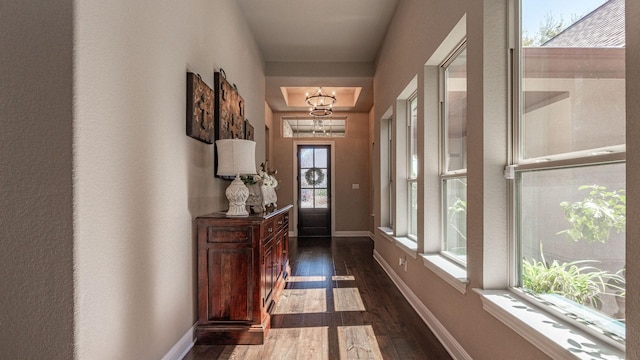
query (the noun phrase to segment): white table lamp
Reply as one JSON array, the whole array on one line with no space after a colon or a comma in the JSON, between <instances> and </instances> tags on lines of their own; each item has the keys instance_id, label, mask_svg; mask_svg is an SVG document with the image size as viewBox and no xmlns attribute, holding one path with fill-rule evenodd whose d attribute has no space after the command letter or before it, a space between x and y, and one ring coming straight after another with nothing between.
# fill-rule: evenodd
<instances>
[{"instance_id":1,"label":"white table lamp","mask_svg":"<svg viewBox=\"0 0 640 360\"><path fill-rule=\"evenodd\" d=\"M249 195L249 190L240 178L241 175L257 174L255 162L255 141L237 139L224 139L215 141L218 151L217 158L218 164L217 171L217 175L222 176L235 176L235 178L225 191L229 204L229 209L226 216L248 216L249 214L245 206L246 201Z\"/></svg>"}]
</instances>

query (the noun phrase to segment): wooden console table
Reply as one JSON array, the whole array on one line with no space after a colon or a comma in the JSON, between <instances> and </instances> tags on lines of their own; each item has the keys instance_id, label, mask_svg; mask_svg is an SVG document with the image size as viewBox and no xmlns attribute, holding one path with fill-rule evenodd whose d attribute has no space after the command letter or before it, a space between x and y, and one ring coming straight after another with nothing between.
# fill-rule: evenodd
<instances>
[{"instance_id":1,"label":"wooden console table","mask_svg":"<svg viewBox=\"0 0 640 360\"><path fill-rule=\"evenodd\" d=\"M289 210L293 207L289 205L267 214L253 215L246 217L226 217L224 213L214 213L196 218L198 250L198 324L196 332L198 344L262 344L270 327L270 314L285 285L285 280L289 272Z\"/></svg>"}]
</instances>

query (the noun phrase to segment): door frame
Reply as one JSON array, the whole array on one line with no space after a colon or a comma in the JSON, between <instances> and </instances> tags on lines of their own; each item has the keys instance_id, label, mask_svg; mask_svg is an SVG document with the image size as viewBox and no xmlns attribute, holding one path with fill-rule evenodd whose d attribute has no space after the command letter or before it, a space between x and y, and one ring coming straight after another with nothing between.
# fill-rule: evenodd
<instances>
[{"instance_id":1,"label":"door frame","mask_svg":"<svg viewBox=\"0 0 640 360\"><path fill-rule=\"evenodd\" d=\"M330 204L331 228L330 233L332 237L335 236L335 177L335 141L328 141L324 140L314 141L309 141L302 140L293 142L293 190L293 223L290 227L290 235L297 237L298 235L298 181L299 183L298 174L298 158L297 153L299 145L328 145L330 149Z\"/></svg>"}]
</instances>

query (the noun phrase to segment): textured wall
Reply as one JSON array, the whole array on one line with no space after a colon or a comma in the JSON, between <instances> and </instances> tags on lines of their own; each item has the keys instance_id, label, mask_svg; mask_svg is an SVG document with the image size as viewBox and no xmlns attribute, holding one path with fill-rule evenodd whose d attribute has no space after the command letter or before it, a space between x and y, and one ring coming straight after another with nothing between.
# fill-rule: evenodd
<instances>
[{"instance_id":1,"label":"textured wall","mask_svg":"<svg viewBox=\"0 0 640 360\"><path fill-rule=\"evenodd\" d=\"M335 231L368 231L369 203L369 148L369 113L350 113L346 114L334 113L335 116L347 115L347 136L343 138L322 139L335 142L335 174L334 172L335 187L334 191ZM293 204L295 188L293 162L295 154L294 141L302 143L312 143L314 139L304 138L282 138L281 117L285 116L308 115L297 113L274 113L272 130L273 138L273 155L274 160L272 168L277 169L280 186L278 190L278 205ZM352 189L352 184L360 184L360 189Z\"/></svg>"},{"instance_id":2,"label":"textured wall","mask_svg":"<svg viewBox=\"0 0 640 360\"><path fill-rule=\"evenodd\" d=\"M79 359L160 359L194 325L196 317L195 280L196 256L192 220L195 216L228 207L224 192L228 182L213 178L213 147L185 136L186 71L197 72L211 87L215 69L224 68L230 82L236 84L246 103L246 115L255 127L258 150L264 146L264 80L263 65L253 38L234 0L146 1L115 0L111 1L78 1L76 5L75 84L75 174L76 336L76 348Z\"/></svg>"},{"instance_id":3,"label":"textured wall","mask_svg":"<svg viewBox=\"0 0 640 360\"><path fill-rule=\"evenodd\" d=\"M73 290L72 153L72 23L73 17L72 0L58 0L44 3L29 1L0 1L0 274L0 357L4 359L69 359L73 357Z\"/></svg>"}]
</instances>

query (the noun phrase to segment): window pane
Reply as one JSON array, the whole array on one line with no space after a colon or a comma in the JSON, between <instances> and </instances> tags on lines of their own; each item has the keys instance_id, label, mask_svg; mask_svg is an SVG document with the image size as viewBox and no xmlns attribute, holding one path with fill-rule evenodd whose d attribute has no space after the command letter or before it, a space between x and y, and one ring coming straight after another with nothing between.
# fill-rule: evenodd
<instances>
[{"instance_id":1,"label":"window pane","mask_svg":"<svg viewBox=\"0 0 640 360\"><path fill-rule=\"evenodd\" d=\"M346 121L344 120L336 120L334 119L331 123L331 131L332 137L343 137L345 136L346 128Z\"/></svg>"},{"instance_id":2,"label":"window pane","mask_svg":"<svg viewBox=\"0 0 640 360\"><path fill-rule=\"evenodd\" d=\"M327 173L327 169L323 169L317 168L316 167L318 174L322 174L315 177L315 180L319 182L314 186L317 188L327 188L327 178L328 180Z\"/></svg>"},{"instance_id":3,"label":"window pane","mask_svg":"<svg viewBox=\"0 0 640 360\"><path fill-rule=\"evenodd\" d=\"M345 137L346 129L346 118L344 117L332 118L303 117L299 118L282 118L283 128L283 138L292 137L301 138L308 137L312 138L319 137Z\"/></svg>"},{"instance_id":4,"label":"window pane","mask_svg":"<svg viewBox=\"0 0 640 360\"><path fill-rule=\"evenodd\" d=\"M309 184L308 180L307 182L307 177L306 175L308 171L312 171L311 170L310 168L301 168L300 171L300 184L301 188L313 188L313 185Z\"/></svg>"},{"instance_id":5,"label":"window pane","mask_svg":"<svg viewBox=\"0 0 640 360\"><path fill-rule=\"evenodd\" d=\"M316 149L314 150L315 154L315 167L322 168L327 168L327 149L322 148L320 149Z\"/></svg>"},{"instance_id":6,"label":"window pane","mask_svg":"<svg viewBox=\"0 0 640 360\"><path fill-rule=\"evenodd\" d=\"M327 189L316 189L315 192L315 208L327 208L328 206L328 194Z\"/></svg>"},{"instance_id":7,"label":"window pane","mask_svg":"<svg viewBox=\"0 0 640 360\"><path fill-rule=\"evenodd\" d=\"M300 207L303 208L314 208L314 190L312 189L301 189L300 192L301 196Z\"/></svg>"},{"instance_id":8,"label":"window pane","mask_svg":"<svg viewBox=\"0 0 640 360\"><path fill-rule=\"evenodd\" d=\"M300 167L303 168L310 168L314 166L313 151L313 149L309 148L305 148L300 150Z\"/></svg>"},{"instance_id":9,"label":"window pane","mask_svg":"<svg viewBox=\"0 0 640 360\"><path fill-rule=\"evenodd\" d=\"M443 252L466 264L466 245L467 191L466 176L460 178L446 179L443 184L444 192L444 212L446 215L444 228L445 232Z\"/></svg>"},{"instance_id":10,"label":"window pane","mask_svg":"<svg viewBox=\"0 0 640 360\"><path fill-rule=\"evenodd\" d=\"M445 98L447 131L446 132L447 142L445 172L466 169L466 125L467 111L466 100L467 96L466 83L466 48L447 66L445 74L446 100Z\"/></svg>"},{"instance_id":11,"label":"window pane","mask_svg":"<svg viewBox=\"0 0 640 360\"><path fill-rule=\"evenodd\" d=\"M409 139L410 152L409 167L409 172L408 177L412 179L416 179L418 175L418 168L417 131L417 102L418 104L417 97L415 97L409 101L409 132L410 130Z\"/></svg>"},{"instance_id":12,"label":"window pane","mask_svg":"<svg viewBox=\"0 0 640 360\"><path fill-rule=\"evenodd\" d=\"M625 71L624 0L600 0L556 2L535 0L523 0L522 20L523 24L522 74L521 135L521 158L526 159L625 144Z\"/></svg>"},{"instance_id":13,"label":"window pane","mask_svg":"<svg viewBox=\"0 0 640 360\"><path fill-rule=\"evenodd\" d=\"M418 208L417 193L417 182L412 180L409 184L409 226L408 235L412 235L413 237L417 237L417 212Z\"/></svg>"},{"instance_id":14,"label":"window pane","mask_svg":"<svg viewBox=\"0 0 640 360\"><path fill-rule=\"evenodd\" d=\"M585 167L527 172L520 174L518 205L519 215L518 232L520 243L520 285L547 301L551 302L571 313L579 315L597 323L602 328L624 337L624 324L611 319L625 319L624 292L626 202L625 191L625 164L611 164Z\"/></svg>"}]
</instances>

